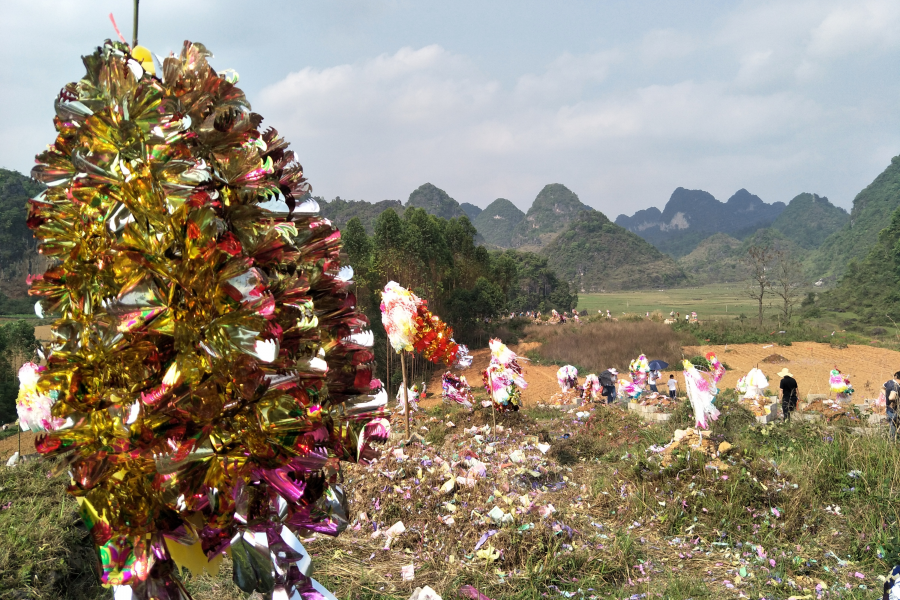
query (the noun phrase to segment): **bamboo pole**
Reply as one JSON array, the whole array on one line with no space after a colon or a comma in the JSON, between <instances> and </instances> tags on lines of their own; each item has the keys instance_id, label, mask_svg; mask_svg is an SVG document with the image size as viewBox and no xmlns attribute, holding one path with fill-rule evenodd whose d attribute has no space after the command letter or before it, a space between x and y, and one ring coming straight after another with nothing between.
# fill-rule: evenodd
<instances>
[{"instance_id":1,"label":"bamboo pole","mask_svg":"<svg viewBox=\"0 0 900 600\"><path fill-rule=\"evenodd\" d=\"M400 352L401 369L402 377L404 410L406 419L406 441L409 442L410 438L410 411L408 397L408 390L407 377L405 363L405 351Z\"/></svg>"}]
</instances>

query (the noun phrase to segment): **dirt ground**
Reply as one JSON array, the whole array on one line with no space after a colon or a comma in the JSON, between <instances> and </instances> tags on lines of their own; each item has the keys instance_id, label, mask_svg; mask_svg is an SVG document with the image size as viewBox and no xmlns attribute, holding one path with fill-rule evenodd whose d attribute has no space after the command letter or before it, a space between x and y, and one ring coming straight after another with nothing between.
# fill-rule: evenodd
<instances>
[{"instance_id":1,"label":"dirt ground","mask_svg":"<svg viewBox=\"0 0 900 600\"><path fill-rule=\"evenodd\" d=\"M5 464L9 457L19 449L19 437L18 434L0 440L0 461ZM21 432L21 446L23 455L35 454L35 433L31 432Z\"/></svg>"},{"instance_id":2,"label":"dirt ground","mask_svg":"<svg viewBox=\"0 0 900 600\"><path fill-rule=\"evenodd\" d=\"M556 378L557 366L549 366L535 365L523 358L520 362L524 369L524 376L528 384L522 395L522 406L531 406L546 402L552 394L560 391ZM490 350L486 348L472 351L473 363L468 369L453 371L459 375L465 376L469 384L474 390L483 388L481 373L487 368L490 360ZM424 408L428 408L441 403L441 378L444 371L436 371L432 378L428 383L427 389L429 396L418 404ZM536 348L540 344L532 342L509 346L513 351L522 357L529 350ZM579 374L581 380L586 374Z\"/></svg>"},{"instance_id":3,"label":"dirt ground","mask_svg":"<svg viewBox=\"0 0 900 600\"><path fill-rule=\"evenodd\" d=\"M831 369L836 368L848 375L856 391L853 397L855 402L877 398L883 383L888 380L895 371L900 370L900 352L867 346L853 345L843 349L832 348L829 344L809 342L797 342L789 346L753 344L684 347L685 356L694 356L712 351L730 368L719 385L724 388L734 387L738 379L755 367L759 367L770 381L770 388L777 390L778 380L775 374L783 368L788 368L798 382L801 400L808 394L829 394L829 377ZM782 364L768 364L761 361L772 354L779 354L790 361ZM680 385L682 377L677 373Z\"/></svg>"}]
</instances>

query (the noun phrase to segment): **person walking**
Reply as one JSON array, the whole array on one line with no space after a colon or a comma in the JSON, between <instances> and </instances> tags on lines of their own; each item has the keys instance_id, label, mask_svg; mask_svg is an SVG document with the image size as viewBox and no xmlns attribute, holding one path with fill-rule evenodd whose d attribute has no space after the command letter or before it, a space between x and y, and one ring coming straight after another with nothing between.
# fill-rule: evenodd
<instances>
[{"instance_id":1,"label":"person walking","mask_svg":"<svg viewBox=\"0 0 900 600\"><path fill-rule=\"evenodd\" d=\"M893 378L883 385L886 409L886 416L888 420L890 428L890 439L895 441L897 438L897 429L900 424L900 418L898 418L898 399L900 399L900 371L894 373Z\"/></svg>"},{"instance_id":2,"label":"person walking","mask_svg":"<svg viewBox=\"0 0 900 600\"><path fill-rule=\"evenodd\" d=\"M784 421L789 421L791 412L795 411L798 399L798 386L797 382L787 368L783 368L776 376L782 377L779 386L782 392L782 409Z\"/></svg>"},{"instance_id":3,"label":"person walking","mask_svg":"<svg viewBox=\"0 0 900 600\"><path fill-rule=\"evenodd\" d=\"M668 389L669 391L669 395L672 400L676 399L677 383L674 374L670 374L669 380L667 382Z\"/></svg>"}]
</instances>

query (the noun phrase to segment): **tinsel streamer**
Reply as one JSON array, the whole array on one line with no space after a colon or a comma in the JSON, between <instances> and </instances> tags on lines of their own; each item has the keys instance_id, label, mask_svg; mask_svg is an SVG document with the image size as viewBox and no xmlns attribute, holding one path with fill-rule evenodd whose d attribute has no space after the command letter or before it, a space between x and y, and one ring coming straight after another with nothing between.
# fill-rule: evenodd
<instances>
[{"instance_id":1,"label":"tinsel streamer","mask_svg":"<svg viewBox=\"0 0 900 600\"><path fill-rule=\"evenodd\" d=\"M380 417L387 395L369 395L373 356L366 318L357 312L348 271L339 267L340 233L317 213L302 168L274 129L260 130L261 116L252 112L233 72L216 73L208 64L209 52L200 44L186 42L180 55L166 58L158 75L145 71L126 44L108 41L85 59L86 76L64 87L55 103L57 139L37 160L32 176L49 187L29 204L28 222L52 266L31 288L38 313L56 316L47 367L36 386L38 393L56 397L51 415L63 423L35 443L40 454L59 458L56 471L68 471L83 519L97 548L103 584L120 587L115 598L171 600L189 598L179 578L180 566L215 572L223 554L231 554L235 583L243 590L280 598L319 600L333 597L309 576L310 556L298 539L315 532L336 536L347 524L347 506L337 478L340 461L369 461L377 455L371 444L387 439L388 423Z\"/></svg>"},{"instance_id":2,"label":"tinsel streamer","mask_svg":"<svg viewBox=\"0 0 900 600\"><path fill-rule=\"evenodd\" d=\"M460 378L447 370L442 377L442 397L465 407L471 409L474 401L470 387L464 376Z\"/></svg>"},{"instance_id":3,"label":"tinsel streamer","mask_svg":"<svg viewBox=\"0 0 900 600\"><path fill-rule=\"evenodd\" d=\"M560 387L563 392L573 389L577 386L577 381L578 371L573 365L566 365L557 370L557 380Z\"/></svg>"},{"instance_id":4,"label":"tinsel streamer","mask_svg":"<svg viewBox=\"0 0 900 600\"><path fill-rule=\"evenodd\" d=\"M419 352L428 360L435 363L442 362L448 365L456 364L459 346L452 338L453 332L451 328L427 308L427 301L391 280L383 290L381 303L382 321L392 347L398 352L405 350Z\"/></svg>"},{"instance_id":5,"label":"tinsel streamer","mask_svg":"<svg viewBox=\"0 0 900 600\"><path fill-rule=\"evenodd\" d=\"M835 368L830 373L829 384L830 382L830 390L837 394L848 396L853 394L854 390L850 382L849 376L842 374L841 371Z\"/></svg>"},{"instance_id":6,"label":"tinsel streamer","mask_svg":"<svg viewBox=\"0 0 900 600\"><path fill-rule=\"evenodd\" d=\"M583 386L585 391L585 394L590 396L591 400L595 401L600 398L600 393L602 390L602 386L597 375L592 373L587 375Z\"/></svg>"},{"instance_id":7,"label":"tinsel streamer","mask_svg":"<svg viewBox=\"0 0 900 600\"><path fill-rule=\"evenodd\" d=\"M496 410L519 410L521 391L527 387L522 368L518 363L519 357L498 339L492 339L489 343L491 351L491 359L489 364L482 374L484 386Z\"/></svg>"},{"instance_id":8,"label":"tinsel streamer","mask_svg":"<svg viewBox=\"0 0 900 600\"><path fill-rule=\"evenodd\" d=\"M54 391L43 393L38 390L37 385L41 373L46 368L31 362L25 362L18 372L19 388L16 405L20 428L25 431L45 431L52 430L61 425L63 421L52 416L52 407L58 394Z\"/></svg>"},{"instance_id":9,"label":"tinsel streamer","mask_svg":"<svg viewBox=\"0 0 900 600\"><path fill-rule=\"evenodd\" d=\"M697 427L708 428L708 420L717 420L720 414L714 403L718 390L716 384L721 378L724 373L724 368L713 353L707 354L707 359L713 366L713 370L708 377L704 376L693 364L686 360L683 361L685 384L688 397L693 409Z\"/></svg>"}]
</instances>

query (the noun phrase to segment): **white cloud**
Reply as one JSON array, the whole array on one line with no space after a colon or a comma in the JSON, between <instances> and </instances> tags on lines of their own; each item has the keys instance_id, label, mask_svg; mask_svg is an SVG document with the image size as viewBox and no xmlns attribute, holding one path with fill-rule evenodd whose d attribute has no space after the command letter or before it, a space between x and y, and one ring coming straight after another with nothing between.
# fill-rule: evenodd
<instances>
[{"instance_id":1,"label":"white cloud","mask_svg":"<svg viewBox=\"0 0 900 600\"><path fill-rule=\"evenodd\" d=\"M416 49L407 48L361 62L322 69L305 68L262 90L256 108L293 141L313 183L323 182L317 193L376 200L386 197L403 197L426 180L443 187L458 200L484 204L501 195L526 208L544 182L566 182L589 203L602 210L618 211L617 195L636 185L633 179L623 179L622 167L629 163L656 182L662 169L689 170L689 163L712 164L721 153L746 156L748 147L764 144L769 154L754 163L767 173L794 162L797 149L789 143L792 136L822 119L828 112L815 101L791 91L756 93L742 91L725 82L691 80L634 87L606 84L614 70L629 58L617 49L579 56L564 54L539 73L522 75L509 87L475 69L467 58L434 45ZM677 177L653 184L657 204L682 182Z\"/></svg>"}]
</instances>

